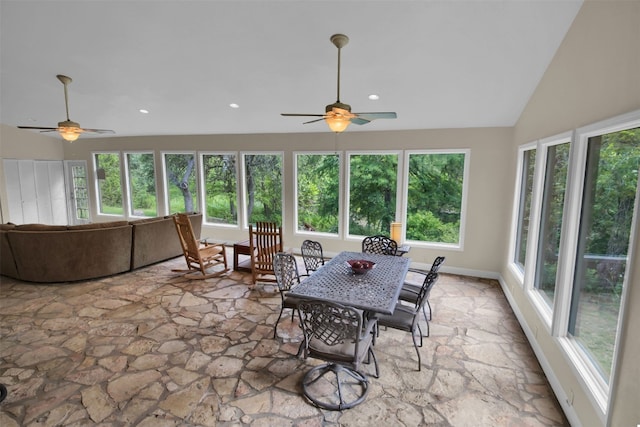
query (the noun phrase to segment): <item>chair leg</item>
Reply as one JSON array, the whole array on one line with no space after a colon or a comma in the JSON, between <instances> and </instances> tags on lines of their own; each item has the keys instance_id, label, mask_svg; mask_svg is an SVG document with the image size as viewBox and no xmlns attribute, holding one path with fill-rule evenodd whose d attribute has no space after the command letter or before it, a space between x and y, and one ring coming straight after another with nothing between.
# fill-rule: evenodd
<instances>
[{"instance_id":1,"label":"chair leg","mask_svg":"<svg viewBox=\"0 0 640 427\"><path fill-rule=\"evenodd\" d=\"M376 356L373 350L374 349L370 347L368 352L369 354L368 358L369 357L372 357L374 362L375 374L375 378L379 378L379 368ZM370 363L370 362L371 361L367 362Z\"/></svg>"},{"instance_id":2,"label":"chair leg","mask_svg":"<svg viewBox=\"0 0 640 427\"><path fill-rule=\"evenodd\" d=\"M428 300L427 300L425 305L423 305L423 313L427 327L427 334L426 336L428 337L430 332L429 331L429 321L432 320L432 310ZM429 306L429 313L427 316L426 307L427 306Z\"/></svg>"},{"instance_id":3,"label":"chair leg","mask_svg":"<svg viewBox=\"0 0 640 427\"><path fill-rule=\"evenodd\" d=\"M415 332L415 331L416 330L412 331L412 337L414 344L415 349L418 357L418 371L421 371L421 358L418 345L416 341ZM420 334L422 338L422 334L420 332Z\"/></svg>"},{"instance_id":4,"label":"chair leg","mask_svg":"<svg viewBox=\"0 0 640 427\"><path fill-rule=\"evenodd\" d=\"M277 337L277 326L282 315L283 313L284 307L285 306L281 307L280 313L276 322L274 326L274 339L278 338Z\"/></svg>"}]
</instances>

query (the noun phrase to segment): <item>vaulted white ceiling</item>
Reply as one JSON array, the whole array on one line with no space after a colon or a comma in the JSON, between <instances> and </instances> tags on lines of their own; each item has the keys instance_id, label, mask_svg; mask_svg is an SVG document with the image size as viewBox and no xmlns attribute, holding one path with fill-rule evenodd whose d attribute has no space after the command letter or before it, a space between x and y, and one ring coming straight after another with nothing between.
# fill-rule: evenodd
<instances>
[{"instance_id":1,"label":"vaulted white ceiling","mask_svg":"<svg viewBox=\"0 0 640 427\"><path fill-rule=\"evenodd\" d=\"M583 2L579 1L514 0L370 1L357 0L251 1L184 0L180 1L124 0L44 1L0 0L0 121L7 125L52 126L65 119L63 87L55 76L62 73L74 79L69 86L70 118L85 127L115 129L116 136L145 135L253 133L329 132L324 122L303 125L304 118L280 116L281 112L323 113L325 105L336 102L337 49L328 40L333 33L345 33L351 40L342 51L341 101L350 104L355 112L396 111L397 120L378 120L363 126L351 125L347 131L509 126L514 125L553 57ZM368 100L369 94L378 94L379 101Z\"/></svg>"}]
</instances>

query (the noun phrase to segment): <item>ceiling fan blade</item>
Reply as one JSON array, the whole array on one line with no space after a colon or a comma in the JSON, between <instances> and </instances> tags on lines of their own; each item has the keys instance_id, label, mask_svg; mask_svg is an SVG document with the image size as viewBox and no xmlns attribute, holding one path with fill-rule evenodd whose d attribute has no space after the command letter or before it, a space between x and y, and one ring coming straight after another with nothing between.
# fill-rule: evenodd
<instances>
[{"instance_id":1,"label":"ceiling fan blade","mask_svg":"<svg viewBox=\"0 0 640 427\"><path fill-rule=\"evenodd\" d=\"M370 121L359 117L355 117L351 119L350 118L350 122L357 125L363 125L371 122Z\"/></svg>"},{"instance_id":2,"label":"ceiling fan blade","mask_svg":"<svg viewBox=\"0 0 640 427\"><path fill-rule=\"evenodd\" d=\"M281 113L282 116L299 116L318 117L323 117L326 115L324 114L311 114L293 113Z\"/></svg>"},{"instance_id":3,"label":"ceiling fan blade","mask_svg":"<svg viewBox=\"0 0 640 427\"><path fill-rule=\"evenodd\" d=\"M18 128L23 129L30 129L46 131L56 131L59 129L57 128L45 127L41 127L23 126L17 126Z\"/></svg>"},{"instance_id":4,"label":"ceiling fan blade","mask_svg":"<svg viewBox=\"0 0 640 427\"><path fill-rule=\"evenodd\" d=\"M322 121L326 118L324 116L321 118L305 122L303 124L315 123L316 122Z\"/></svg>"},{"instance_id":5,"label":"ceiling fan blade","mask_svg":"<svg viewBox=\"0 0 640 427\"><path fill-rule=\"evenodd\" d=\"M357 116L364 119L369 121L377 119L393 119L397 118L397 114L394 112L367 112L363 113L353 113Z\"/></svg>"},{"instance_id":6,"label":"ceiling fan blade","mask_svg":"<svg viewBox=\"0 0 640 427\"><path fill-rule=\"evenodd\" d=\"M363 125L368 123L376 119L393 119L397 118L397 114L394 112L371 112L367 113L354 113L356 117L352 118L350 122L359 125Z\"/></svg>"},{"instance_id":7,"label":"ceiling fan blade","mask_svg":"<svg viewBox=\"0 0 640 427\"><path fill-rule=\"evenodd\" d=\"M83 133L84 132L93 133L100 133L98 134L108 133L112 134L116 132L115 131L106 129L92 129L82 128Z\"/></svg>"}]
</instances>

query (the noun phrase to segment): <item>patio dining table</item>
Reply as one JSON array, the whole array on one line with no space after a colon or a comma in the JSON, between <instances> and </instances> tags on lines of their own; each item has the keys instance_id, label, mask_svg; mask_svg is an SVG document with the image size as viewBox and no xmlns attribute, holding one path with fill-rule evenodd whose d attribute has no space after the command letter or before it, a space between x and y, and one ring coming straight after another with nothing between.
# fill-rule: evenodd
<instances>
[{"instance_id":1,"label":"patio dining table","mask_svg":"<svg viewBox=\"0 0 640 427\"><path fill-rule=\"evenodd\" d=\"M396 304L410 264L411 258L355 252L341 252L293 289L289 294L301 299L320 300L332 302L361 309L373 315L378 314L392 314ZM376 263L372 269L363 274L353 274L348 260L366 260Z\"/></svg>"}]
</instances>

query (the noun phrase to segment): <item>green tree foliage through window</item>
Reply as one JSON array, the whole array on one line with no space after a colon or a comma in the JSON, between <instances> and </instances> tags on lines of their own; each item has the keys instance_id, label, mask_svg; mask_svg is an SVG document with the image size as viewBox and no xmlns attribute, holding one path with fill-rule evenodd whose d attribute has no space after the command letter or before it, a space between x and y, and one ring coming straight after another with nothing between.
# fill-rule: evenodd
<instances>
[{"instance_id":1,"label":"green tree foliage through window","mask_svg":"<svg viewBox=\"0 0 640 427\"><path fill-rule=\"evenodd\" d=\"M220 224L237 224L238 213L237 210L237 179L236 154L204 154L202 158L205 189L206 222Z\"/></svg>"},{"instance_id":2,"label":"green tree foliage through window","mask_svg":"<svg viewBox=\"0 0 640 427\"><path fill-rule=\"evenodd\" d=\"M96 170L98 175L99 205L99 212L103 214L114 214L121 215L125 212L123 210L122 195L120 158L118 153L96 153L94 157Z\"/></svg>"},{"instance_id":3,"label":"green tree foliage through window","mask_svg":"<svg viewBox=\"0 0 640 427\"><path fill-rule=\"evenodd\" d=\"M298 154L296 158L297 170L297 189L296 193L297 199L298 219L297 224L298 230L314 231L337 234L339 223L339 187L340 183L339 176L340 169L339 164L340 158L339 154Z\"/></svg>"},{"instance_id":4,"label":"green tree foliage through window","mask_svg":"<svg viewBox=\"0 0 640 427\"><path fill-rule=\"evenodd\" d=\"M244 158L246 193L246 208L248 223L252 224L258 221L263 221L274 222L280 225L282 224L282 155L278 154L245 154Z\"/></svg>"},{"instance_id":5,"label":"green tree foliage through window","mask_svg":"<svg viewBox=\"0 0 640 427\"><path fill-rule=\"evenodd\" d=\"M193 212L197 210L197 194L195 165L195 155L179 153L174 154L164 153L165 170L167 191L169 198L169 212Z\"/></svg>"},{"instance_id":6,"label":"green tree foliage through window","mask_svg":"<svg viewBox=\"0 0 640 427\"><path fill-rule=\"evenodd\" d=\"M350 175L349 180L349 234L363 236L380 234L389 235L390 223L395 221L397 184L398 155L394 154L352 154L349 160Z\"/></svg>"},{"instance_id":7,"label":"green tree foliage through window","mask_svg":"<svg viewBox=\"0 0 640 427\"><path fill-rule=\"evenodd\" d=\"M520 187L520 195L518 214L518 223L515 256L515 261L523 271L525 265L531 210L536 154L536 149L530 149L523 152L521 157L522 167L522 171Z\"/></svg>"},{"instance_id":8,"label":"green tree foliage through window","mask_svg":"<svg viewBox=\"0 0 640 427\"><path fill-rule=\"evenodd\" d=\"M534 287L539 290L546 303L551 307L554 299L556 287L556 278L558 266L561 234L563 222L563 211L569 162L570 142L552 145L547 148L541 220L540 227L540 237L537 250L536 275L534 281Z\"/></svg>"},{"instance_id":9,"label":"green tree foliage through window","mask_svg":"<svg viewBox=\"0 0 640 427\"><path fill-rule=\"evenodd\" d=\"M154 157L153 153L127 153L126 156L128 176L130 200L130 204L129 211L130 215L139 216L153 217L157 215L157 210L156 187Z\"/></svg>"},{"instance_id":10,"label":"green tree foliage through window","mask_svg":"<svg viewBox=\"0 0 640 427\"><path fill-rule=\"evenodd\" d=\"M409 157L406 237L406 240L456 244L460 239L460 231L465 157L465 153L411 153Z\"/></svg>"}]
</instances>

